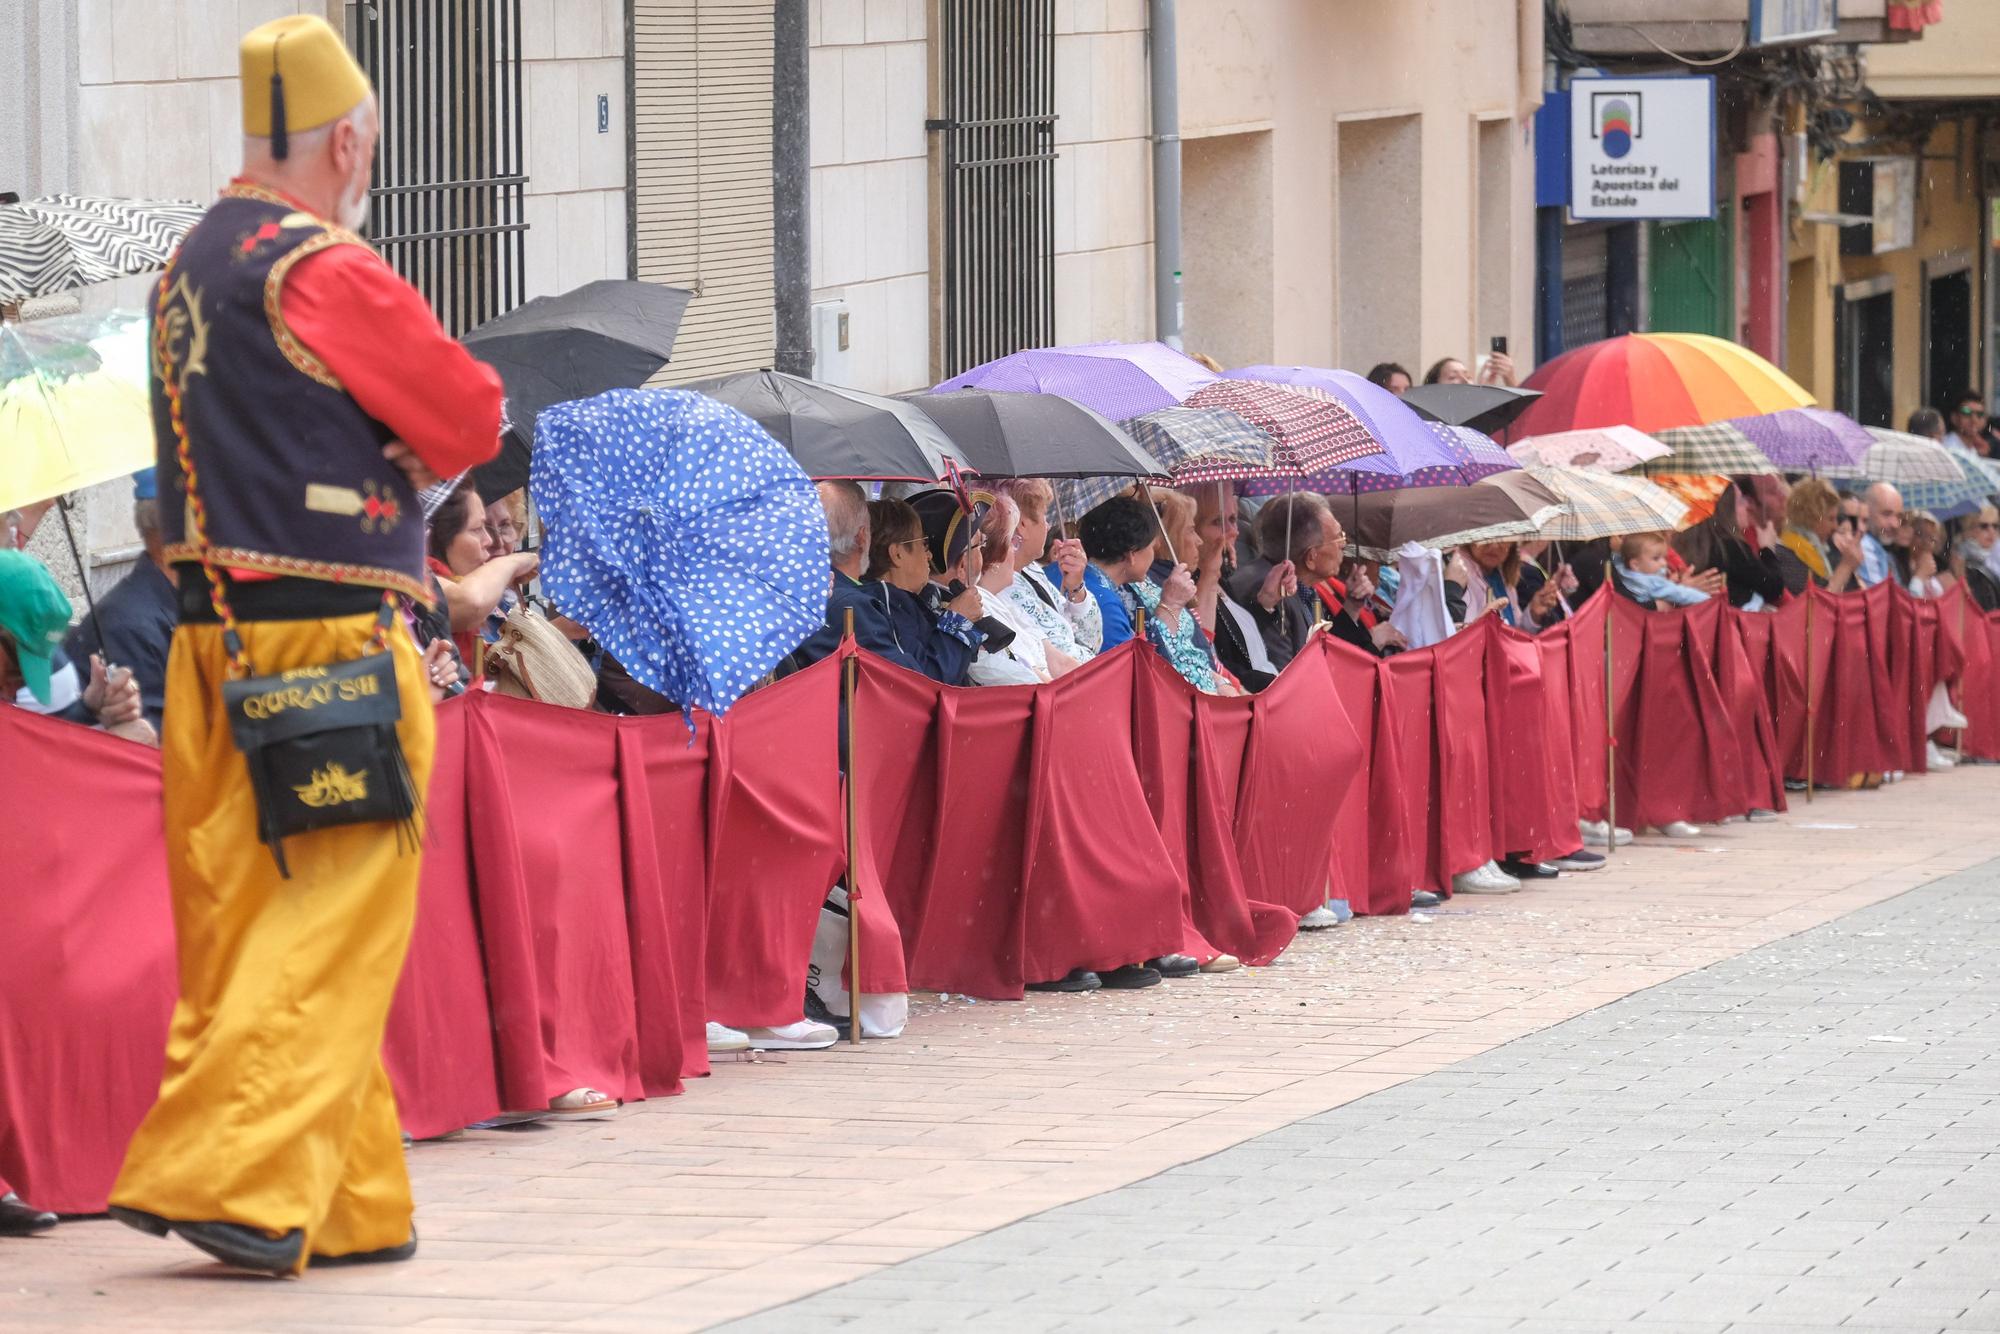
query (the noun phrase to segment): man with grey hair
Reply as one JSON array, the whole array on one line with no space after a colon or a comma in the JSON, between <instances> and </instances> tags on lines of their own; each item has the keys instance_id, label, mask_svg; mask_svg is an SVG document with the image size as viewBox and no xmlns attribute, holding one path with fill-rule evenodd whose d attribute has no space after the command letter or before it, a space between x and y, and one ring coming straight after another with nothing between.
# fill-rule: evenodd
<instances>
[{"instance_id":1,"label":"man with grey hair","mask_svg":"<svg viewBox=\"0 0 2000 1334\"><path fill-rule=\"evenodd\" d=\"M1866 530L1861 537L1862 557L1856 578L1862 587L1871 587L1896 575L1896 568L1888 548L1899 540L1903 521L1903 500L1896 486L1886 482L1877 482L1869 487L1863 496L1866 507Z\"/></svg>"},{"instance_id":2,"label":"man with grey hair","mask_svg":"<svg viewBox=\"0 0 2000 1334\"><path fill-rule=\"evenodd\" d=\"M155 469L149 468L134 475L134 523L145 549L132 569L69 634L63 649L70 662L87 664L93 655L99 655L107 667L128 667L139 688L144 716L157 734L161 728L169 646L179 619L177 588L166 563L155 485Z\"/></svg>"}]
</instances>

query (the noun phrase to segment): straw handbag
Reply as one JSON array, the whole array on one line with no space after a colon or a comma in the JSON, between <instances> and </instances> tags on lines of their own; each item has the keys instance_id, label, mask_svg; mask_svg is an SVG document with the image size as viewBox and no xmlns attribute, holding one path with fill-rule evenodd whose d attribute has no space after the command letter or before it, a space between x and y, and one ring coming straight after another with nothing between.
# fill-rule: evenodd
<instances>
[{"instance_id":1,"label":"straw handbag","mask_svg":"<svg viewBox=\"0 0 2000 1334\"><path fill-rule=\"evenodd\" d=\"M494 679L495 692L569 708L589 708L594 702L597 683L589 662L573 643L544 616L523 602L508 613L500 629L498 641L485 649L485 671Z\"/></svg>"}]
</instances>

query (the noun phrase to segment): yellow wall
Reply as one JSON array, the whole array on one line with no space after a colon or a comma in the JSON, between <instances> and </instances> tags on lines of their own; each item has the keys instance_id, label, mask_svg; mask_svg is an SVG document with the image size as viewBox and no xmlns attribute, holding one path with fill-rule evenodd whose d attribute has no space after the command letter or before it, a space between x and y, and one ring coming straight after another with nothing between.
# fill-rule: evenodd
<instances>
[{"instance_id":1,"label":"yellow wall","mask_svg":"<svg viewBox=\"0 0 2000 1334\"><path fill-rule=\"evenodd\" d=\"M1983 261L1976 121L1969 117L1940 124L1923 147L1919 163L1915 245L1878 256L1839 256L1837 228L1795 221L1792 229L1786 363L1788 372L1825 404L1833 404L1836 377L1835 312L1840 286L1888 275L1895 295L1894 402L1893 424L1899 429L1910 413L1925 403L1926 266L1960 253L1972 260L1973 314L1971 377L1975 387L1983 383ZM1837 174L1830 165L1813 170L1806 210L1820 214L1837 211ZM1898 146L1876 145L1853 156L1894 154ZM1863 123L1852 137L1864 140L1877 128Z\"/></svg>"}]
</instances>

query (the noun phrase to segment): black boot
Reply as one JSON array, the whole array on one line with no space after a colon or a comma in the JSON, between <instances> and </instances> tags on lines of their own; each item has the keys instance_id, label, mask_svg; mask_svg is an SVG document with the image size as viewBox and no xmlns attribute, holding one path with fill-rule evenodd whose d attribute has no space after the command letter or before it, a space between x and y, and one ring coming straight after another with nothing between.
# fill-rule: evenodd
<instances>
[{"instance_id":1,"label":"black boot","mask_svg":"<svg viewBox=\"0 0 2000 1334\"><path fill-rule=\"evenodd\" d=\"M400 1262L412 1258L417 1251L417 1239L416 1230L412 1224L410 1239L403 1244L374 1250L327 1256L313 1253L309 1266L313 1268Z\"/></svg>"},{"instance_id":2,"label":"black boot","mask_svg":"<svg viewBox=\"0 0 2000 1334\"><path fill-rule=\"evenodd\" d=\"M10 1191L0 1196L0 1236L23 1236L52 1229L57 1226L59 1219L54 1213L38 1209L22 1200L14 1193Z\"/></svg>"},{"instance_id":3,"label":"black boot","mask_svg":"<svg viewBox=\"0 0 2000 1334\"><path fill-rule=\"evenodd\" d=\"M263 1230L229 1222L175 1222L170 1225L176 1235L221 1262L236 1268L280 1276L296 1271L304 1246L304 1231L295 1227L276 1239L270 1238Z\"/></svg>"}]
</instances>

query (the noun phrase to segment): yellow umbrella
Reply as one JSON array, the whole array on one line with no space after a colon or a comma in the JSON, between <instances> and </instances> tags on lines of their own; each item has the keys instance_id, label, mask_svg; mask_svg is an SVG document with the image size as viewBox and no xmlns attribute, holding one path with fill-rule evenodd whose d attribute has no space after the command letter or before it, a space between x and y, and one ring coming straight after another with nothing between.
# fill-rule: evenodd
<instances>
[{"instance_id":1,"label":"yellow umbrella","mask_svg":"<svg viewBox=\"0 0 2000 1334\"><path fill-rule=\"evenodd\" d=\"M136 472L154 462L154 443L147 392L146 322L134 314L0 324L0 510L16 509Z\"/></svg>"}]
</instances>

